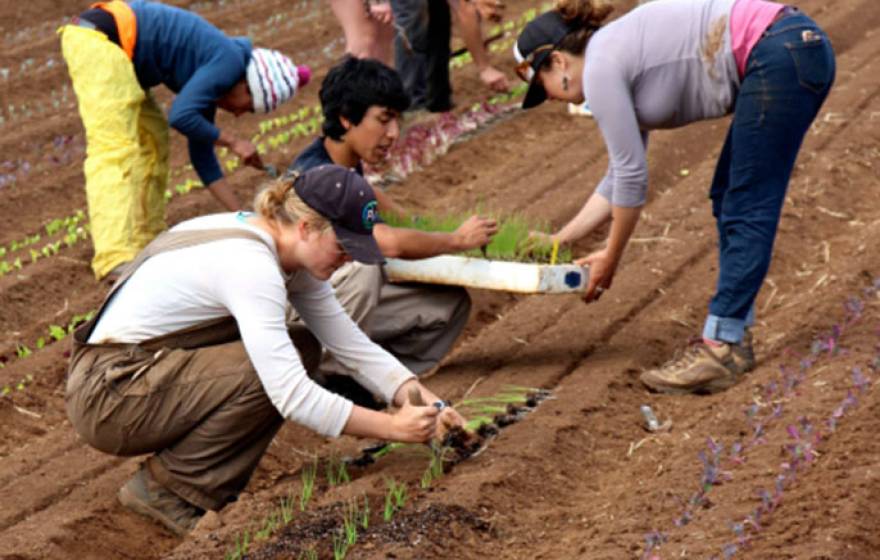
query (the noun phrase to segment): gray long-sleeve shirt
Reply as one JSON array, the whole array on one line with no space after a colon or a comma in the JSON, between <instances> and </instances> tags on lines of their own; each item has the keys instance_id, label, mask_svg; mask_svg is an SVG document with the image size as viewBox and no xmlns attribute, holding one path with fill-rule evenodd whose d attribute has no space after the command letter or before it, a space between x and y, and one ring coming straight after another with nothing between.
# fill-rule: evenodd
<instances>
[{"instance_id":1,"label":"gray long-sleeve shirt","mask_svg":"<svg viewBox=\"0 0 880 560\"><path fill-rule=\"evenodd\" d=\"M729 19L735 0L664 0L643 5L597 31L587 45L583 78L584 94L604 138L609 154L609 169L596 191L616 206L637 207L645 204L648 179L646 152L649 130L678 127L698 120L720 117L732 110L739 84L739 78L731 43Z\"/></svg>"}]
</instances>

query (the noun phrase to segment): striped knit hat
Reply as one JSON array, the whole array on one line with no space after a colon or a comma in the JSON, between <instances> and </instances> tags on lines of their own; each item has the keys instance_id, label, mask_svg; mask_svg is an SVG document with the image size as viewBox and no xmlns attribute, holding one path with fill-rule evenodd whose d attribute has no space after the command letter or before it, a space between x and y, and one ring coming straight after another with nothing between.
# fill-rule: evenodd
<instances>
[{"instance_id":1,"label":"striped knit hat","mask_svg":"<svg viewBox=\"0 0 880 560\"><path fill-rule=\"evenodd\" d=\"M307 66L298 67L286 56L279 51L259 48L254 48L247 67L246 78L252 96L255 113L268 113L293 97L298 87L305 84L308 80L310 72Z\"/></svg>"}]
</instances>

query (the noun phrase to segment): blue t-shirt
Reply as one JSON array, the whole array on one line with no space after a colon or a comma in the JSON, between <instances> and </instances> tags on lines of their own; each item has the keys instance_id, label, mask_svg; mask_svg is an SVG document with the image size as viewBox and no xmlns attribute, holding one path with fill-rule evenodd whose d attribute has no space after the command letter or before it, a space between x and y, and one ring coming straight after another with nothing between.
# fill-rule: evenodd
<instances>
[{"instance_id":1,"label":"blue t-shirt","mask_svg":"<svg viewBox=\"0 0 880 560\"><path fill-rule=\"evenodd\" d=\"M209 185L224 175L214 152L214 144L221 133L214 123L217 101L244 77L251 56L252 46L249 39L229 37L197 14L178 8L144 0L131 0L130 5L137 20L137 40L132 61L138 79L144 90L163 84L176 94L168 117L170 125L187 137L191 161L203 184Z\"/></svg>"},{"instance_id":2,"label":"blue t-shirt","mask_svg":"<svg viewBox=\"0 0 880 560\"><path fill-rule=\"evenodd\" d=\"M324 145L325 137L322 136L317 138L297 156L293 162L288 168L288 173L295 171L304 172L318 166L328 164L335 164ZM360 162L352 169L363 177L363 167Z\"/></svg>"}]
</instances>

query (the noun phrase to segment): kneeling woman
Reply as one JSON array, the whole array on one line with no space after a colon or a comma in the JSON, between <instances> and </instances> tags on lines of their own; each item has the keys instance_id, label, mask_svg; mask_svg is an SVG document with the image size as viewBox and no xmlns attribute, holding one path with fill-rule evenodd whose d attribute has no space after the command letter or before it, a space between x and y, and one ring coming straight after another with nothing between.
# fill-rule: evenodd
<instances>
[{"instance_id":1,"label":"kneeling woman","mask_svg":"<svg viewBox=\"0 0 880 560\"><path fill-rule=\"evenodd\" d=\"M519 37L515 48L520 76L531 83L522 107L533 107L547 98L576 103L587 101L601 130L609 155L608 172L581 210L554 237L563 243L580 239L610 219L611 225L606 248L583 259L590 267L589 302L611 286L612 279L645 202L648 182L647 145L649 130L680 127L689 123L733 113L732 123L719 157L710 193L719 236L720 262L717 286L703 330L704 342L662 368L642 373L641 382L657 391L674 393L719 391L733 385L755 366L749 329L754 320L754 302L769 267L776 230L793 166L803 139L831 87L835 73L834 55L826 34L811 19L794 8L762 0L683 0L646 3L607 25L601 24L611 10L591 0L559 0L557 8L529 22Z\"/></svg>"},{"instance_id":2,"label":"kneeling woman","mask_svg":"<svg viewBox=\"0 0 880 560\"><path fill-rule=\"evenodd\" d=\"M433 436L438 421L459 426L463 419L452 409L411 406L405 396L415 387L426 403L438 400L395 358L367 338L342 310L325 279L350 258L371 264L383 261L372 235L376 203L372 188L355 172L328 164L291 179L275 182L256 196L256 214L231 213L206 216L181 223L146 247L114 287L93 320L76 331L67 387L67 409L74 427L87 442L101 451L122 456L154 453L118 494L123 505L156 519L179 535L191 530L205 510L219 510L245 487L252 472L285 418L329 436L344 434L409 442L425 442ZM306 375L319 361L322 345L356 373L358 382L401 408L393 415L361 408L319 386ZM307 325L288 333L284 310L289 300Z\"/></svg>"}]
</instances>

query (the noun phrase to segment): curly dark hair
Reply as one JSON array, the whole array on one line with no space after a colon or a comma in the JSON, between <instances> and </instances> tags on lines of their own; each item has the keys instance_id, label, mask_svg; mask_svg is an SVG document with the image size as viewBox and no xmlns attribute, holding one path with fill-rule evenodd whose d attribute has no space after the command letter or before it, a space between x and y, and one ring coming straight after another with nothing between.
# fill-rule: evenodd
<instances>
[{"instance_id":1,"label":"curly dark hair","mask_svg":"<svg viewBox=\"0 0 880 560\"><path fill-rule=\"evenodd\" d=\"M369 59L358 59L351 56L346 56L328 72L320 88L319 95L324 118L323 127L323 135L339 141L346 131L339 118L343 117L355 125L359 124L370 106L381 106L403 113L409 106L410 100L396 71L377 60Z\"/></svg>"}]
</instances>

